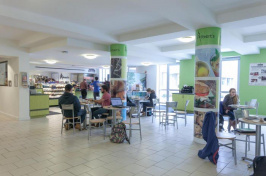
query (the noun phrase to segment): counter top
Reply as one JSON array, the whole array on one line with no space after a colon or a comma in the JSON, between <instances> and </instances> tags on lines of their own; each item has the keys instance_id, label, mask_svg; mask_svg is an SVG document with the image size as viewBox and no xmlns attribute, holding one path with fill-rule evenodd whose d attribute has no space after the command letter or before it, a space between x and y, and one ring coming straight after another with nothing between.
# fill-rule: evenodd
<instances>
[{"instance_id":1,"label":"counter top","mask_svg":"<svg viewBox=\"0 0 266 176\"><path fill-rule=\"evenodd\" d=\"M192 95L196 95L193 93L171 93L174 94L179 94Z\"/></svg>"}]
</instances>

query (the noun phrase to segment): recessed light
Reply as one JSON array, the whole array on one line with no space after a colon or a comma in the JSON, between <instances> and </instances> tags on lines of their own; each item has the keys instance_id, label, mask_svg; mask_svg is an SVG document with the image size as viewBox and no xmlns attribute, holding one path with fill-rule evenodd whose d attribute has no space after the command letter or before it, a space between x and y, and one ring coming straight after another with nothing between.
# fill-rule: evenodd
<instances>
[{"instance_id":1,"label":"recessed light","mask_svg":"<svg viewBox=\"0 0 266 176\"><path fill-rule=\"evenodd\" d=\"M141 64L145 66L148 66L152 64L149 62L142 62Z\"/></svg>"},{"instance_id":2,"label":"recessed light","mask_svg":"<svg viewBox=\"0 0 266 176\"><path fill-rule=\"evenodd\" d=\"M83 54L82 56L88 59L94 59L99 55L91 54Z\"/></svg>"},{"instance_id":3,"label":"recessed light","mask_svg":"<svg viewBox=\"0 0 266 176\"><path fill-rule=\"evenodd\" d=\"M104 65L101 67L106 68L110 68L110 65Z\"/></svg>"},{"instance_id":4,"label":"recessed light","mask_svg":"<svg viewBox=\"0 0 266 176\"><path fill-rule=\"evenodd\" d=\"M189 37L184 37L178 38L176 39L182 42L187 42L185 43L190 42L195 40L195 36L187 36Z\"/></svg>"},{"instance_id":5,"label":"recessed light","mask_svg":"<svg viewBox=\"0 0 266 176\"><path fill-rule=\"evenodd\" d=\"M48 64L54 64L58 62L55 60L43 60Z\"/></svg>"}]
</instances>

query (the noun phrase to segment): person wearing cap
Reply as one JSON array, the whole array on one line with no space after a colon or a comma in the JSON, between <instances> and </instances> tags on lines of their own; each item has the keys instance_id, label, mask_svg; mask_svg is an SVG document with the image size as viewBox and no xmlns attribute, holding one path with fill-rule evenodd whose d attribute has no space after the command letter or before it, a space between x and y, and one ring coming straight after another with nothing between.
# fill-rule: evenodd
<instances>
[{"instance_id":1,"label":"person wearing cap","mask_svg":"<svg viewBox=\"0 0 266 176\"><path fill-rule=\"evenodd\" d=\"M73 89L72 85L68 84L65 87L65 91L63 95L59 98L59 106L61 110L62 108L62 104L73 104L74 106L74 115L75 117L80 116L81 118L81 123L83 123L85 119L86 115L86 110L82 109L78 98L72 94L72 89ZM65 110L64 112L64 116L67 117L72 117L72 111L70 110ZM77 123L75 126L76 129L80 129L80 125L82 124ZM66 124L65 125L65 129L67 130L71 127ZM73 122L73 120L70 120L70 122Z\"/></svg>"}]
</instances>

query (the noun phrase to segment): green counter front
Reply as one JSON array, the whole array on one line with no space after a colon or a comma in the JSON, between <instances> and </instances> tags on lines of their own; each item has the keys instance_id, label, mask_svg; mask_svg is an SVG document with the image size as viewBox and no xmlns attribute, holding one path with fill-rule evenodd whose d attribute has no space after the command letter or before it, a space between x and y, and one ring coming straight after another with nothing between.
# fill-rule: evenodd
<instances>
[{"instance_id":1,"label":"green counter front","mask_svg":"<svg viewBox=\"0 0 266 176\"><path fill-rule=\"evenodd\" d=\"M30 117L32 118L36 117L40 117L45 116L49 114L49 95L41 94L38 94L34 95L30 95Z\"/></svg>"},{"instance_id":2,"label":"green counter front","mask_svg":"<svg viewBox=\"0 0 266 176\"><path fill-rule=\"evenodd\" d=\"M186 100L189 100L189 103L187 107L187 111L189 112L193 112L194 110L194 94L189 94L177 93L173 93L172 96L172 100L178 102L177 110L180 110L184 111L185 110L185 106Z\"/></svg>"}]
</instances>

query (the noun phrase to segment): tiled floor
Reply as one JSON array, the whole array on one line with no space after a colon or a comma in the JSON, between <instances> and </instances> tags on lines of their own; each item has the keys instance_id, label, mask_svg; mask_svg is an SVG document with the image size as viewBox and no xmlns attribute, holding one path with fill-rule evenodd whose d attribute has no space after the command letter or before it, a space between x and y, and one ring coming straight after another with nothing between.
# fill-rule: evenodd
<instances>
[{"instance_id":1,"label":"tiled floor","mask_svg":"<svg viewBox=\"0 0 266 176\"><path fill-rule=\"evenodd\" d=\"M151 117L142 117L143 140L141 141L139 137L138 131L134 132L131 143L117 144L110 143L108 139L103 140L102 129L93 129L92 136L88 142L88 131L77 131L73 136L72 131L63 131L63 135L60 134L61 120L61 115L52 115L44 118L33 119L29 121L18 121L4 116L0 116L0 127L1 131L0 136L0 176L19 176L23 175L34 176L45 176L49 175L58 176L87 176L85 175L98 176L108 175L117 176L128 176L132 175L139 176L160 175L177 176L239 176L251 175L252 171L247 169L247 162L240 160L244 153L244 142L237 142L237 151L238 163L235 167L232 155L230 149L220 148L220 157L217 166L214 165L207 160L200 159L197 155L199 149L204 146L193 142L193 116L188 116L188 126L184 127L184 120L179 119L179 129L169 125L166 129L158 124L158 118L151 124ZM249 153L253 158L254 148L253 143ZM111 133L109 128L106 133Z\"/></svg>"}]
</instances>

